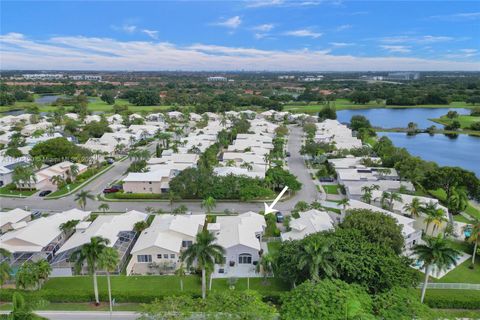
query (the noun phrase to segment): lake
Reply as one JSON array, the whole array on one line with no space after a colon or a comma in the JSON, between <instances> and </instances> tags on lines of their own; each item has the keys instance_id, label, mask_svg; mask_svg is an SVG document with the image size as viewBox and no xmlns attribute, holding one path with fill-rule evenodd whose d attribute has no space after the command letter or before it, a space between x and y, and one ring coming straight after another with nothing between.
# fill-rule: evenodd
<instances>
[{"instance_id":1,"label":"lake","mask_svg":"<svg viewBox=\"0 0 480 320\"><path fill-rule=\"evenodd\" d=\"M409 122L415 122L419 128L424 129L432 125L442 128L442 125L430 121L429 118L438 118L451 110L455 110L460 114L468 114L471 112L467 109L459 108L407 108L401 109L380 108L376 109L344 110L337 111L338 122L349 123L352 116L355 115L362 115L369 119L373 127L392 128L406 128Z\"/></svg>"},{"instance_id":2,"label":"lake","mask_svg":"<svg viewBox=\"0 0 480 320\"><path fill-rule=\"evenodd\" d=\"M63 97L64 98L66 96L56 95L43 95L38 98L36 98L34 102L40 104L49 104L54 102L59 98Z\"/></svg>"},{"instance_id":3,"label":"lake","mask_svg":"<svg viewBox=\"0 0 480 320\"><path fill-rule=\"evenodd\" d=\"M418 156L425 160L434 161L443 166L457 166L474 172L480 178L480 137L469 136L464 134L459 134L456 139L448 137L442 134L438 134L431 136L428 134L418 134L414 136L409 136L405 133L389 132L378 132L378 136L386 136L391 139L395 146L405 148L413 155Z\"/></svg>"}]
</instances>

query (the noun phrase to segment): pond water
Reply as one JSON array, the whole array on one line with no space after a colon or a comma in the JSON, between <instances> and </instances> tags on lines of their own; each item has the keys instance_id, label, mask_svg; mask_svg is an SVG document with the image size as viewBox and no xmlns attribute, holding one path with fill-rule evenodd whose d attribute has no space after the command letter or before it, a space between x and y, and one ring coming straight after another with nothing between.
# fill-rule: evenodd
<instances>
[{"instance_id":1,"label":"pond water","mask_svg":"<svg viewBox=\"0 0 480 320\"><path fill-rule=\"evenodd\" d=\"M357 115L362 115L369 119L373 127L392 128L406 128L409 122L415 122L419 128L424 129L432 125L442 128L442 125L430 121L429 118L438 118L451 110L455 110L460 114L469 114L469 110L460 108L412 108L396 109L381 108L377 109L344 110L337 111L338 122L349 123L352 116Z\"/></svg>"},{"instance_id":2,"label":"pond water","mask_svg":"<svg viewBox=\"0 0 480 320\"><path fill-rule=\"evenodd\" d=\"M386 136L391 139L395 146L405 148L413 155L419 156L423 159L436 162L440 165L447 166L457 166L474 172L480 178L480 137L471 136L463 134L459 134L455 139L442 134L438 134L431 136L428 134L418 134L414 136L409 136L405 133L389 132L379 132L378 136Z\"/></svg>"},{"instance_id":3,"label":"pond water","mask_svg":"<svg viewBox=\"0 0 480 320\"><path fill-rule=\"evenodd\" d=\"M41 104L47 104L55 102L58 98L62 97L66 97L65 96L57 95L43 95L33 101L36 103Z\"/></svg>"}]
</instances>

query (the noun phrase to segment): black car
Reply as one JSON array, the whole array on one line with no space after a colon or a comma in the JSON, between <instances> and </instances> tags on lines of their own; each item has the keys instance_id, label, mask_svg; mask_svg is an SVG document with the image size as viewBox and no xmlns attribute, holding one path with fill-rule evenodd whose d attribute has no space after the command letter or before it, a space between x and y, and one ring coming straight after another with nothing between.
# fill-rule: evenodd
<instances>
[{"instance_id":1,"label":"black car","mask_svg":"<svg viewBox=\"0 0 480 320\"><path fill-rule=\"evenodd\" d=\"M291 156L290 152L286 152L286 157L290 157Z\"/></svg>"},{"instance_id":2,"label":"black car","mask_svg":"<svg viewBox=\"0 0 480 320\"><path fill-rule=\"evenodd\" d=\"M284 221L284 217L282 213L278 211L275 213L276 219L276 220L278 223L282 223Z\"/></svg>"},{"instance_id":3,"label":"black car","mask_svg":"<svg viewBox=\"0 0 480 320\"><path fill-rule=\"evenodd\" d=\"M44 197L50 194L51 193L53 192L50 190L43 190L45 191L41 191L39 194L40 197Z\"/></svg>"}]
</instances>

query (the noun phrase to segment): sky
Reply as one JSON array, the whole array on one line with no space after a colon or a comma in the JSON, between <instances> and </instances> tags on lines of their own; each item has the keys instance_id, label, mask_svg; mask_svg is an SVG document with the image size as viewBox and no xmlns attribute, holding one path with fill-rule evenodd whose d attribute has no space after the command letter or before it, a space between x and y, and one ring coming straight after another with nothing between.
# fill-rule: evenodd
<instances>
[{"instance_id":1,"label":"sky","mask_svg":"<svg viewBox=\"0 0 480 320\"><path fill-rule=\"evenodd\" d=\"M0 69L49 70L181 70L204 71L256 70L283 71L373 71L406 70L442 71L455 70L480 71L480 1L386 1L309 0L165 1L0 1Z\"/></svg>"}]
</instances>

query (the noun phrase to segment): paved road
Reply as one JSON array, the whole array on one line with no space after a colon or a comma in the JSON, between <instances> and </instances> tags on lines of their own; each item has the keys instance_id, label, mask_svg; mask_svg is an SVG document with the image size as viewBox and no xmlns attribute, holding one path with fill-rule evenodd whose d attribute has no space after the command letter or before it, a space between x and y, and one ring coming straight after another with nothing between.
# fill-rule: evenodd
<instances>
[{"instance_id":1,"label":"paved road","mask_svg":"<svg viewBox=\"0 0 480 320\"><path fill-rule=\"evenodd\" d=\"M302 128L297 126L290 126L290 136L288 141L287 148L291 155L288 159L289 170L297 176L302 185L302 190L286 201L277 203L276 208L284 212L289 212L297 202L302 200L310 203L315 200L320 200L319 195L300 154L300 149L302 144L303 134ZM34 196L22 199L16 198L0 198L0 207L7 208L25 208L44 211L62 211L79 207L74 199L75 194L66 197L54 200L46 200ZM99 194L110 182L120 179L132 161L128 160L115 163L114 167L86 186L82 189L91 190L93 194ZM166 202L145 201L147 202L107 202L111 211L120 212L131 210L145 211L146 207L160 208L167 212L170 210L170 204ZM222 211L226 209L237 212L254 211L263 210L263 203L259 202L252 203L236 202L217 202L216 211ZM174 204L174 207L184 204L194 213L203 212L199 201L182 201ZM97 200L88 200L86 210L96 210L102 202ZM152 153L155 148L155 145L151 144L148 148Z\"/></svg>"},{"instance_id":2,"label":"paved road","mask_svg":"<svg viewBox=\"0 0 480 320\"><path fill-rule=\"evenodd\" d=\"M132 320L136 319L140 316L134 312L118 311L112 313L112 317L111 318L109 312L93 311L35 311L35 313L41 316L51 320L108 320L112 319L117 320ZM0 314L5 314L9 312L2 311Z\"/></svg>"}]
</instances>

